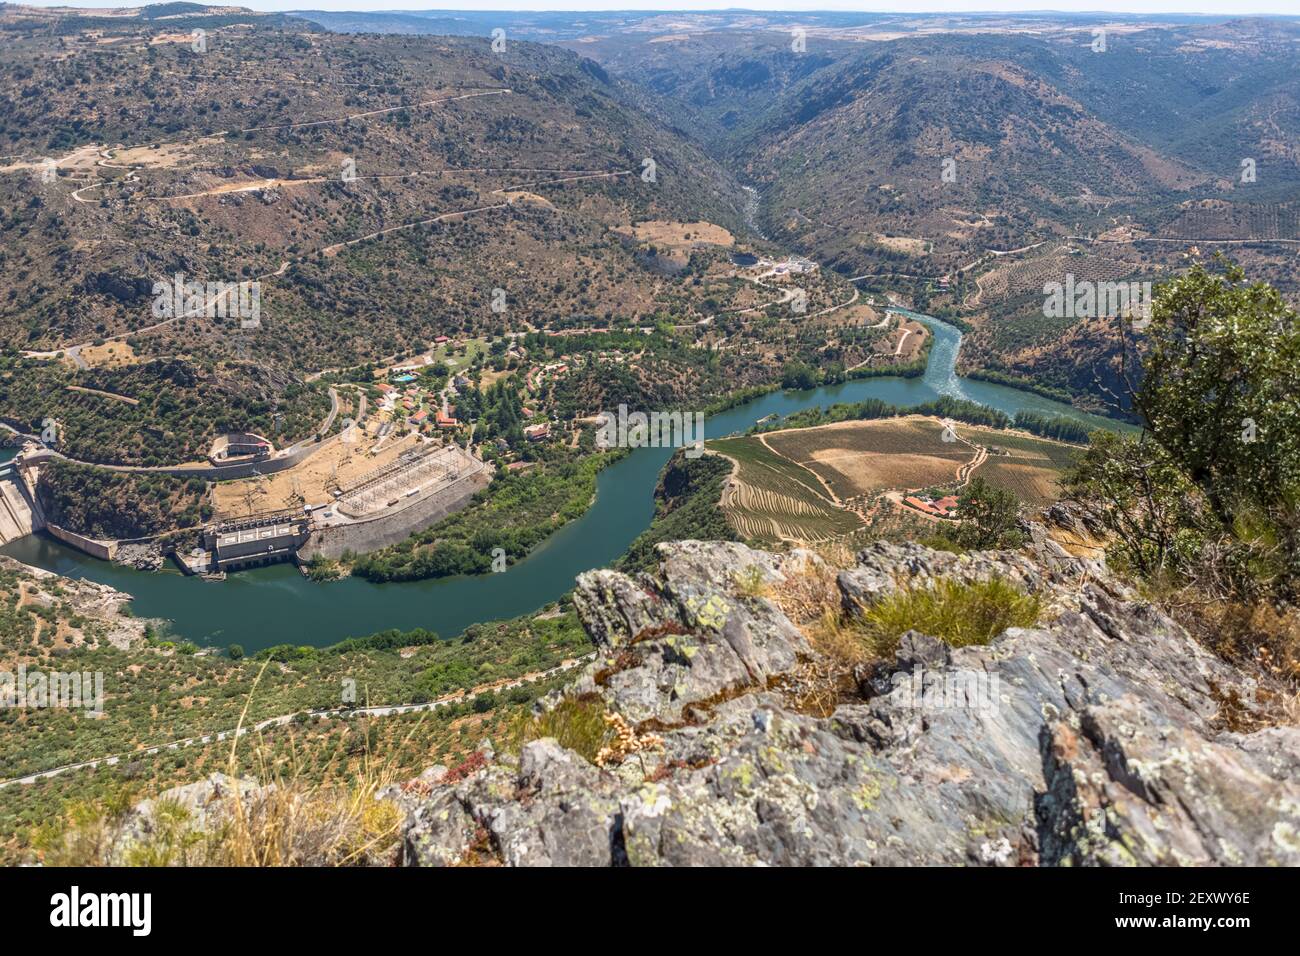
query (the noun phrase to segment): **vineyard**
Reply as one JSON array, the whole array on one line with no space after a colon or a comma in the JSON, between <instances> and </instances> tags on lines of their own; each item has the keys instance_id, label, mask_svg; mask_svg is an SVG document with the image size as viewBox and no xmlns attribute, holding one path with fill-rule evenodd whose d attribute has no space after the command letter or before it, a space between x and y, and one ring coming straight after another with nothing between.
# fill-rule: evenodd
<instances>
[{"instance_id":1,"label":"vineyard","mask_svg":"<svg viewBox=\"0 0 1300 956\"><path fill-rule=\"evenodd\" d=\"M1211 239L1257 239L1261 240L1300 239L1300 203L1230 203L1220 200L1201 200L1183 204L1175 217L1160 228L1159 235L1170 237L1185 237Z\"/></svg>"},{"instance_id":2,"label":"vineyard","mask_svg":"<svg viewBox=\"0 0 1300 956\"><path fill-rule=\"evenodd\" d=\"M973 450L964 442L943 440L944 426L934 418L909 417L902 419L839 423L827 426L774 433L765 437L776 452L802 465L823 479L839 499L848 499L867 495L886 489L923 487L955 481L958 467L974 458Z\"/></svg>"},{"instance_id":3,"label":"vineyard","mask_svg":"<svg viewBox=\"0 0 1300 956\"><path fill-rule=\"evenodd\" d=\"M1046 506L1060 497L1058 480L1062 472L1071 467L1081 450L1066 444L989 429L957 426L959 436L988 448L991 454L975 473L991 484L1012 491L1030 508Z\"/></svg>"},{"instance_id":4,"label":"vineyard","mask_svg":"<svg viewBox=\"0 0 1300 956\"><path fill-rule=\"evenodd\" d=\"M884 516L876 506L883 492L907 492L930 488L958 491L967 475L982 477L995 486L1012 491L1030 510L1042 507L1059 498L1058 478L1079 453L1079 447L1014 432L955 423L953 441L943 441L944 424L934 417L914 417L844 422L772 432L765 435L710 441L707 447L735 462L736 472L724 485L721 506L729 524L742 538L771 545L786 542L821 542L863 528L863 514L878 523Z\"/></svg>"},{"instance_id":5,"label":"vineyard","mask_svg":"<svg viewBox=\"0 0 1300 956\"><path fill-rule=\"evenodd\" d=\"M842 509L829 499L810 473L774 453L756 437L710 441L709 448L736 462L736 474L724 486L721 506L730 524L745 539L768 544L784 542L819 542L844 534L860 526L862 522L856 514Z\"/></svg>"},{"instance_id":6,"label":"vineyard","mask_svg":"<svg viewBox=\"0 0 1300 956\"><path fill-rule=\"evenodd\" d=\"M1042 253L997 266L975 279L978 290L976 302L988 305L1003 299L1028 294L1042 295L1044 284L1051 282L1064 282L1067 274L1073 274L1076 283L1086 281L1094 282L1113 281L1132 276L1138 267L1135 263L1082 251L1072 245L1043 247Z\"/></svg>"}]
</instances>

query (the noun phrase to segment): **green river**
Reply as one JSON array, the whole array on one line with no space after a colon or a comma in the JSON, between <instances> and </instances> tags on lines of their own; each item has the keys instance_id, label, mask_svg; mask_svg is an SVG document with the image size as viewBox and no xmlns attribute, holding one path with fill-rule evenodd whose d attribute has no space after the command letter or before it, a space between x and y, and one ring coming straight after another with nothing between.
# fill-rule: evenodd
<instances>
[{"instance_id":1,"label":"green river","mask_svg":"<svg viewBox=\"0 0 1300 956\"><path fill-rule=\"evenodd\" d=\"M98 561L43 535L30 536L0 548L0 553L60 574L104 583L132 595L136 615L170 620L175 635L205 646L238 643L250 651L282 643L323 645L392 628L407 630L421 627L452 637L473 623L512 617L535 610L569 591L577 573L613 563L648 525L653 513L653 490L672 449L639 449L598 475L596 501L583 517L566 525L527 558L500 574L377 585L357 578L317 585L288 564L234 573L221 583L184 576L177 571L143 572ZM875 397L899 406L916 405L945 395L972 400L1013 415L1021 409L1058 414L1112 429L1125 427L1024 391L957 377L954 370L962 333L934 318L910 313L935 332L927 370L921 378L879 377L801 392L775 392L706 419L706 435L718 437L744 430L765 416Z\"/></svg>"}]
</instances>

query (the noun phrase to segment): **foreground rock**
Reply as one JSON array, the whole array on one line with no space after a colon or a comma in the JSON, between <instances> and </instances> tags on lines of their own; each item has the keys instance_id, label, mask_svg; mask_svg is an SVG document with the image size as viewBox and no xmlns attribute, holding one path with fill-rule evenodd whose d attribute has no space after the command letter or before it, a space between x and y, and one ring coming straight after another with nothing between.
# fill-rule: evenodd
<instances>
[{"instance_id":1,"label":"foreground rock","mask_svg":"<svg viewBox=\"0 0 1300 956\"><path fill-rule=\"evenodd\" d=\"M653 743L599 767L548 738L528 743L517 760L484 754L466 771L435 770L394 794L407 813L403 854L409 865L446 865L474 857L517 865L667 865L1300 863L1300 728L1279 726L1245 735L1226 728L1219 704L1231 700L1233 713L1258 716L1255 683L1197 646L1178 625L1113 581L1101 566L1039 543L1027 554L989 552L958 556L915 546L873 545L835 579L839 600L852 614L902 587L924 587L940 577L974 582L998 575L1042 597L1048 619L1038 628L1009 630L987 646L956 649L914 631L904 637L894 660L853 678L831 707L811 707L793 690L809 670L826 673L826 661L777 604L818 563L810 554L774 555L727 543L681 542L663 546L656 573L636 578L601 570L580 576L574 599L599 655L567 693L598 702L634 739Z\"/></svg>"}]
</instances>

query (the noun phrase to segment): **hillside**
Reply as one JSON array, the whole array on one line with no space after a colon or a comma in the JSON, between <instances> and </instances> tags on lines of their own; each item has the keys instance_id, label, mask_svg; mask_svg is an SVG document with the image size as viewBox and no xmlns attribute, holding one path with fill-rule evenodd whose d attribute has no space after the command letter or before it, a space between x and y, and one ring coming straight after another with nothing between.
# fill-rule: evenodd
<instances>
[{"instance_id":1,"label":"hillside","mask_svg":"<svg viewBox=\"0 0 1300 956\"><path fill-rule=\"evenodd\" d=\"M10 677L22 668L31 676L53 672L102 675L104 718L85 713L93 702L87 687L85 707L3 707L0 722L0 861L11 864L30 859L41 826L78 801L149 797L229 766L231 737L243 714L258 734L241 744L239 762L244 773L294 752L299 778L316 782L350 780L366 766L366 747L375 747L392 773L418 774L431 753L454 762L469 756L480 737L508 727L534 698L557 685L589 650L571 611L554 607L529 618L482 625L446 640L428 631L379 633L330 648L278 648L247 659L237 645L223 653L170 639L164 622L132 617L129 596L102 585L62 578L0 556L0 670ZM407 713L373 714L355 708L412 705ZM343 679L355 681L356 699L347 706ZM95 760L102 762L38 778L32 776Z\"/></svg>"},{"instance_id":2,"label":"hillside","mask_svg":"<svg viewBox=\"0 0 1300 956\"><path fill-rule=\"evenodd\" d=\"M126 333L156 324L149 285L178 273L202 281L263 279L262 328L247 347L270 360L304 366L390 354L437 333L481 328L494 320L485 300L492 286L509 287L520 321L584 311L598 316L614 299L651 300L662 281L638 266L608 228L644 219L704 217L731 225L736 218L727 178L696 150L624 106L604 72L562 51L521 43L496 56L478 40L337 37L256 26L216 33L203 54L171 38L117 26L122 42L105 46L82 34L56 45L19 33L0 65L7 94L0 102L0 133L7 151L28 159L5 168L6 228L28 238L5 258L0 278L7 288L0 329L9 345L49 350L98 335ZM199 321L182 333L166 328L146 338L151 352L229 348L230 332ZM582 289L563 285L596 258L607 264ZM249 63L284 80L273 90L249 84ZM420 221L373 242L340 247L351 239ZM42 183L36 159L53 157L58 178ZM654 158L660 173L653 184L640 179L644 158Z\"/></svg>"},{"instance_id":3,"label":"hillside","mask_svg":"<svg viewBox=\"0 0 1300 956\"><path fill-rule=\"evenodd\" d=\"M1300 756L1300 731L1279 721L1265 688L1198 647L1177 624L1112 578L1100 565L1072 558L1039 536L1032 553L978 552L960 557L915 546L874 545L841 571L806 551L779 556L734 544L685 542L661 547L657 568L635 577L599 570L580 577L574 602L599 656L565 688L546 697L519 734L391 786L293 797L333 811L343 830L321 843L321 828L302 825L278 845L276 862L544 866L904 865L1031 866L1300 864L1289 831ZM983 638L959 647L915 631L872 633L869 622L883 605L906 606L912 590L946 586L950 601L988 590L996 578L1020 595L1015 627L990 620ZM236 858L262 824L239 824L240 844L153 839L156 800L107 821L94 848L96 862L217 862ZM288 820L281 789L217 775L168 793L179 805L180 834L235 818ZM87 860L80 837L96 818L85 813L46 839L47 860ZM363 816L342 811L344 799L371 807ZM362 819L384 823L367 832Z\"/></svg>"},{"instance_id":4,"label":"hillside","mask_svg":"<svg viewBox=\"0 0 1300 956\"><path fill-rule=\"evenodd\" d=\"M1093 50L1095 18L1015 17L1015 28L982 19L809 28L803 53L793 49L790 32L756 26L676 35L620 33L569 43L642 88L648 108L690 119L681 127L760 194L756 222L774 241L800 250L877 292L900 295L920 309L964 321L975 329L961 367L1054 388L1094 407L1116 386L1117 327L1096 328L1105 315L1047 320L1042 313L1043 284L1072 274L1090 280L1157 281L1221 250L1296 299L1300 289L1290 264L1300 235L1295 196L1300 184L1300 89L1296 83L1300 28L1292 19L1127 24L1107 18L1105 50Z\"/></svg>"},{"instance_id":5,"label":"hillside","mask_svg":"<svg viewBox=\"0 0 1300 956\"><path fill-rule=\"evenodd\" d=\"M0 419L32 436L56 421L62 451L81 461L147 467L193 461L224 431L253 431L282 446L310 438L325 418L331 380L373 387L373 370L436 351L466 355L474 387L461 403L469 442L485 388L502 377L544 419L592 415L611 403L704 404L737 388L773 384L790 361L835 368L908 363L913 355L890 356L876 314L834 273L785 274L783 249L759 239L744 221L746 198L732 174L659 114L638 108L644 94L584 56L511 37L501 52L479 37L335 35L306 20L171 5L125 15L11 8L0 19L0 236ZM522 431L486 426L476 435L523 447ZM568 374L529 397L547 362ZM759 264L738 267L738 252Z\"/></svg>"}]
</instances>

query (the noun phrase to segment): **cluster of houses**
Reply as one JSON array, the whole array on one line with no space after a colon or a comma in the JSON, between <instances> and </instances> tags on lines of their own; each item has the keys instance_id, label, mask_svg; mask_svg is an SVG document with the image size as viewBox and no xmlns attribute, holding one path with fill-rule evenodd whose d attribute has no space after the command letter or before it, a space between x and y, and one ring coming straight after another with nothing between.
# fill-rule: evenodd
<instances>
[{"instance_id":1,"label":"cluster of houses","mask_svg":"<svg viewBox=\"0 0 1300 956\"><path fill-rule=\"evenodd\" d=\"M548 379L553 381L561 377L569 371L569 365L564 362L556 362L530 368L525 377L527 386L531 392L536 393L540 391L543 385Z\"/></svg>"},{"instance_id":2,"label":"cluster of houses","mask_svg":"<svg viewBox=\"0 0 1300 956\"><path fill-rule=\"evenodd\" d=\"M794 275L811 274L819 268L817 263L804 257L793 256L783 261L771 262L771 274L779 276L789 274ZM763 260L761 264L768 264L768 260Z\"/></svg>"},{"instance_id":3,"label":"cluster of houses","mask_svg":"<svg viewBox=\"0 0 1300 956\"><path fill-rule=\"evenodd\" d=\"M385 377L374 385L382 395L381 407L390 411L394 422L404 422L422 434L430 437L459 427L463 424L456 414L455 397L465 389L474 387L465 374L455 374L441 395L420 384L420 375L433 362L433 353L405 364L393 366L377 374ZM529 367L524 374L525 386L534 399L544 391L547 384L558 380L570 372L573 366L571 358L566 356L554 361ZM540 442L553 438L553 426L551 422L541 421L523 427L524 437L530 442ZM528 350L517 342L510 345L505 357L527 361ZM620 349L599 352L600 359L621 363L629 359ZM531 408L523 408L524 420L536 419L540 415ZM438 336L434 341L435 345L444 345L449 339L445 336ZM510 467L528 467L527 463L514 463ZM522 337L523 333L511 333L511 338Z\"/></svg>"},{"instance_id":4,"label":"cluster of houses","mask_svg":"<svg viewBox=\"0 0 1300 956\"><path fill-rule=\"evenodd\" d=\"M951 494L936 498L923 494L906 496L903 501L911 507L928 515L941 518L955 518L957 514L958 502L958 497Z\"/></svg>"},{"instance_id":5,"label":"cluster of houses","mask_svg":"<svg viewBox=\"0 0 1300 956\"><path fill-rule=\"evenodd\" d=\"M411 426L423 434L430 435L459 427L460 421L456 418L454 405L447 404L445 410L439 396L414 382L414 376L399 375L390 383L378 383L376 387L384 397L383 406L392 412L394 420L404 419ZM457 376L453 382L460 387L466 387L470 382L463 376Z\"/></svg>"}]
</instances>

